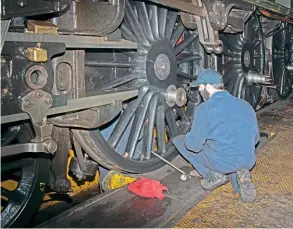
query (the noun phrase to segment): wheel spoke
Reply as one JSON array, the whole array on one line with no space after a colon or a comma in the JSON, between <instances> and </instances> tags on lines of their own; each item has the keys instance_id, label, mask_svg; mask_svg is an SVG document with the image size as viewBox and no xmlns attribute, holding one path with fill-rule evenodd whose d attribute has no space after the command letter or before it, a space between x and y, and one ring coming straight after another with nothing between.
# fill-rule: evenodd
<instances>
[{"instance_id":1,"label":"wheel spoke","mask_svg":"<svg viewBox=\"0 0 293 229\"><path fill-rule=\"evenodd\" d=\"M144 120L146 115L147 110L152 97L153 97L154 92L150 91L144 96L144 97L138 108L136 113L134 117L134 119L131 130L130 129L129 139L128 139L126 147L125 152L128 153L130 158L131 158L135 155L134 154L136 148L137 142L139 138L143 125Z\"/></svg>"},{"instance_id":2,"label":"wheel spoke","mask_svg":"<svg viewBox=\"0 0 293 229\"><path fill-rule=\"evenodd\" d=\"M229 68L227 72L225 74L223 80L224 84L226 88L226 90L228 90L233 96L233 89L237 80L237 68L233 67L234 68Z\"/></svg>"},{"instance_id":3,"label":"wheel spoke","mask_svg":"<svg viewBox=\"0 0 293 229\"><path fill-rule=\"evenodd\" d=\"M242 77L241 73L240 72L237 76L236 74L236 79L235 84L232 91L232 93L236 98L238 95L239 87Z\"/></svg>"},{"instance_id":4,"label":"wheel spoke","mask_svg":"<svg viewBox=\"0 0 293 229\"><path fill-rule=\"evenodd\" d=\"M15 126L11 127L7 130L9 131L4 132L1 137L1 146L6 146L10 144L16 137L19 133L21 128L20 129L20 125Z\"/></svg>"},{"instance_id":5,"label":"wheel spoke","mask_svg":"<svg viewBox=\"0 0 293 229\"><path fill-rule=\"evenodd\" d=\"M154 36L154 37L156 40L160 40L159 31L158 13L158 9L156 5L150 4L149 7L149 17L151 24L152 32Z\"/></svg>"},{"instance_id":6,"label":"wheel spoke","mask_svg":"<svg viewBox=\"0 0 293 229\"><path fill-rule=\"evenodd\" d=\"M178 56L177 57L177 64L181 64L187 62L192 62L198 60L202 60L202 56L199 54L188 54L182 53Z\"/></svg>"},{"instance_id":7,"label":"wheel spoke","mask_svg":"<svg viewBox=\"0 0 293 229\"><path fill-rule=\"evenodd\" d=\"M263 55L261 54L254 54L253 58L255 59L259 59L263 58Z\"/></svg>"},{"instance_id":8,"label":"wheel spoke","mask_svg":"<svg viewBox=\"0 0 293 229\"><path fill-rule=\"evenodd\" d=\"M222 35L221 38L224 44L224 46L226 46L229 50L233 51L232 52L236 50L240 51L241 49L238 47L231 41L232 37L233 36L234 39L236 39L236 36L235 35L229 35L231 36L231 40L229 37L228 39L228 35Z\"/></svg>"},{"instance_id":9,"label":"wheel spoke","mask_svg":"<svg viewBox=\"0 0 293 229\"><path fill-rule=\"evenodd\" d=\"M138 79L139 75L126 75L126 76L119 78L116 79L104 85L103 86L101 89L106 90L106 89L110 89L120 86L136 79Z\"/></svg>"},{"instance_id":10,"label":"wheel spoke","mask_svg":"<svg viewBox=\"0 0 293 229\"><path fill-rule=\"evenodd\" d=\"M258 70L257 67L255 65L251 65L251 68L253 71L260 72L259 68Z\"/></svg>"},{"instance_id":11,"label":"wheel spoke","mask_svg":"<svg viewBox=\"0 0 293 229\"><path fill-rule=\"evenodd\" d=\"M155 39L152 30L150 21L145 3L141 1L135 1L137 7L139 18L139 22L143 25L142 27L144 30L145 34L149 40L149 41L154 42L155 42Z\"/></svg>"},{"instance_id":12,"label":"wheel spoke","mask_svg":"<svg viewBox=\"0 0 293 229\"><path fill-rule=\"evenodd\" d=\"M191 80L195 80L196 78L197 77L183 72L182 71L178 71L177 74L179 77Z\"/></svg>"},{"instance_id":13,"label":"wheel spoke","mask_svg":"<svg viewBox=\"0 0 293 229\"><path fill-rule=\"evenodd\" d=\"M165 154L166 152L165 132L165 107L164 105L160 105L159 107L158 105L156 116L156 130L157 136L158 152L161 154Z\"/></svg>"},{"instance_id":14,"label":"wheel spoke","mask_svg":"<svg viewBox=\"0 0 293 229\"><path fill-rule=\"evenodd\" d=\"M178 12L173 11L169 11L169 15L165 31L165 35L166 39L170 39L173 32L173 31L176 21L178 14Z\"/></svg>"},{"instance_id":15,"label":"wheel spoke","mask_svg":"<svg viewBox=\"0 0 293 229\"><path fill-rule=\"evenodd\" d=\"M138 107L148 90L148 88L144 87L139 91L139 95L138 99L129 103L127 108L122 114L113 130L113 131L110 136L108 142L114 149L117 145L122 136L130 122Z\"/></svg>"},{"instance_id":16,"label":"wheel spoke","mask_svg":"<svg viewBox=\"0 0 293 229\"><path fill-rule=\"evenodd\" d=\"M182 107L180 107L176 106L175 108L177 112L181 118L183 122L185 122L189 124L190 123L190 119L189 118L185 112L184 108Z\"/></svg>"},{"instance_id":17,"label":"wheel spoke","mask_svg":"<svg viewBox=\"0 0 293 229\"><path fill-rule=\"evenodd\" d=\"M227 62L221 67L220 72L225 71L230 68L233 67L234 67L235 63L235 62L231 60Z\"/></svg>"},{"instance_id":18,"label":"wheel spoke","mask_svg":"<svg viewBox=\"0 0 293 229\"><path fill-rule=\"evenodd\" d=\"M223 56L231 58L235 59L235 58L239 59L241 55L241 54L234 52L223 52L222 55L225 55Z\"/></svg>"},{"instance_id":19,"label":"wheel spoke","mask_svg":"<svg viewBox=\"0 0 293 229\"><path fill-rule=\"evenodd\" d=\"M163 39L165 38L165 32L167 20L167 16L168 10L166 8L160 7L162 8L159 8L159 34L162 40Z\"/></svg>"},{"instance_id":20,"label":"wheel spoke","mask_svg":"<svg viewBox=\"0 0 293 229\"><path fill-rule=\"evenodd\" d=\"M181 52L187 47L197 38L198 38L198 35L197 34L193 34L191 35L185 40L179 44L175 46L174 50L174 54L177 55Z\"/></svg>"},{"instance_id":21,"label":"wheel spoke","mask_svg":"<svg viewBox=\"0 0 293 229\"><path fill-rule=\"evenodd\" d=\"M285 45L286 37L285 33L286 29L284 30L283 30L279 33L281 34L281 38L282 38L280 42L281 42L282 47L286 46Z\"/></svg>"},{"instance_id":22,"label":"wheel spoke","mask_svg":"<svg viewBox=\"0 0 293 229\"><path fill-rule=\"evenodd\" d=\"M126 20L124 20L124 21L125 24L123 24L121 26L121 30L124 37L129 40L134 41L138 43L138 41L134 34L133 34L129 28L129 27L126 26Z\"/></svg>"},{"instance_id":23,"label":"wheel spoke","mask_svg":"<svg viewBox=\"0 0 293 229\"><path fill-rule=\"evenodd\" d=\"M168 109L166 113L166 119L169 129L171 133L172 138L178 135L178 131L175 118L173 114L173 113L172 109Z\"/></svg>"},{"instance_id":24,"label":"wheel spoke","mask_svg":"<svg viewBox=\"0 0 293 229\"><path fill-rule=\"evenodd\" d=\"M254 40L253 45L255 50L261 43L261 40Z\"/></svg>"},{"instance_id":25,"label":"wheel spoke","mask_svg":"<svg viewBox=\"0 0 293 229\"><path fill-rule=\"evenodd\" d=\"M172 46L173 48L177 43L177 42L184 31L185 27L184 26L180 21L177 26L173 32L172 36L171 37L170 44L171 42Z\"/></svg>"},{"instance_id":26,"label":"wheel spoke","mask_svg":"<svg viewBox=\"0 0 293 229\"><path fill-rule=\"evenodd\" d=\"M153 145L153 135L154 131L155 117L159 94L155 94L157 95L154 95L151 101L148 109L148 113L147 117L145 121L144 132L143 139L143 143L142 152L145 153L145 159L148 160L149 160L151 156L151 152Z\"/></svg>"},{"instance_id":27,"label":"wheel spoke","mask_svg":"<svg viewBox=\"0 0 293 229\"><path fill-rule=\"evenodd\" d=\"M237 95L238 98L241 98L243 94L243 90L244 91L246 90L245 85L245 79L244 74L241 74L240 76L241 78L239 82L238 92Z\"/></svg>"},{"instance_id":28,"label":"wheel spoke","mask_svg":"<svg viewBox=\"0 0 293 229\"><path fill-rule=\"evenodd\" d=\"M126 1L126 6L127 10L126 11L126 15L125 15L129 23L134 34L137 38L139 42L143 45L148 46L150 45L149 42L146 37L143 31L135 14L132 7L129 2L130 1Z\"/></svg>"},{"instance_id":29,"label":"wheel spoke","mask_svg":"<svg viewBox=\"0 0 293 229\"><path fill-rule=\"evenodd\" d=\"M282 95L286 94L286 88L287 84L286 79L286 71L284 67L282 69L282 73L280 79L281 83L280 81L281 85L280 83L280 94Z\"/></svg>"}]
</instances>

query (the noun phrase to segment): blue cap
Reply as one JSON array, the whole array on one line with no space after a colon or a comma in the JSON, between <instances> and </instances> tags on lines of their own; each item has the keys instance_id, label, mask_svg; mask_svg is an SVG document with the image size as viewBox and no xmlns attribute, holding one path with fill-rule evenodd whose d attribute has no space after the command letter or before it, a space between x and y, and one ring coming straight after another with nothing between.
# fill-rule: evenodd
<instances>
[{"instance_id":1,"label":"blue cap","mask_svg":"<svg viewBox=\"0 0 293 229\"><path fill-rule=\"evenodd\" d=\"M222 75L218 72L212 69L205 69L201 71L200 71L198 75L197 80L193 81L190 85L191 87L195 87L200 85L201 84L218 84L223 83L222 79Z\"/></svg>"}]
</instances>

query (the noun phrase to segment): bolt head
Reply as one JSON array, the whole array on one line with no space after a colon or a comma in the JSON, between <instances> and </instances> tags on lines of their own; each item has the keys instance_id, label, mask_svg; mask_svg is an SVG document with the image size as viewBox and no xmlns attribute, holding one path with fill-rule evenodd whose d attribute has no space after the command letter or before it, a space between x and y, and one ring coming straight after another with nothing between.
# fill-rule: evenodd
<instances>
[{"instance_id":1,"label":"bolt head","mask_svg":"<svg viewBox=\"0 0 293 229\"><path fill-rule=\"evenodd\" d=\"M44 142L45 147L48 152L54 154L52 153L56 152L57 148L58 148L56 142L50 139Z\"/></svg>"},{"instance_id":2,"label":"bolt head","mask_svg":"<svg viewBox=\"0 0 293 229\"><path fill-rule=\"evenodd\" d=\"M51 98L47 98L46 100L47 104L52 104L53 103L53 99Z\"/></svg>"},{"instance_id":3,"label":"bolt head","mask_svg":"<svg viewBox=\"0 0 293 229\"><path fill-rule=\"evenodd\" d=\"M36 91L35 93L35 97L40 98L44 95L39 91Z\"/></svg>"},{"instance_id":4,"label":"bolt head","mask_svg":"<svg viewBox=\"0 0 293 229\"><path fill-rule=\"evenodd\" d=\"M30 108L32 106L32 102L30 100L26 100L28 101L25 101L25 107Z\"/></svg>"}]
</instances>

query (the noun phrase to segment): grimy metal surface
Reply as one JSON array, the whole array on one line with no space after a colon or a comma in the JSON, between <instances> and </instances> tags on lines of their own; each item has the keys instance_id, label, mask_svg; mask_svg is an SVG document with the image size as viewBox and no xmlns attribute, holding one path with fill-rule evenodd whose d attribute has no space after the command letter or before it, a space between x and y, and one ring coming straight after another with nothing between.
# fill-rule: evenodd
<instances>
[{"instance_id":1,"label":"grimy metal surface","mask_svg":"<svg viewBox=\"0 0 293 229\"><path fill-rule=\"evenodd\" d=\"M239 2L244 2L249 3L258 7L268 10L281 16L283 16L287 18L293 18L293 10L284 6L269 0L240 0ZM191 5L191 1L187 2L188 1L176 0L149 0L149 1L174 8L179 9L184 12L185 12L199 16L204 16L206 15L206 11L201 7ZM234 1L237 2L236 4L237 6L238 1Z\"/></svg>"},{"instance_id":2,"label":"grimy metal surface","mask_svg":"<svg viewBox=\"0 0 293 229\"><path fill-rule=\"evenodd\" d=\"M40 34L18 33L12 32L8 32L6 36L6 41L10 41L35 42L50 42L65 43L67 48L81 48L79 49L88 48L106 48L113 49L117 48L122 49L136 49L138 45L134 42L122 39L119 41L106 41L104 37L83 36L83 37L73 35L67 36L69 35L62 35Z\"/></svg>"},{"instance_id":3,"label":"grimy metal surface","mask_svg":"<svg viewBox=\"0 0 293 229\"><path fill-rule=\"evenodd\" d=\"M123 101L137 96L138 94L138 90L129 90L129 91L109 93L107 93L99 95L86 97L75 99L71 99L67 101L67 105L65 106L50 108L47 114L48 116L58 114L85 109L89 109L88 108L100 106L112 103L119 100ZM1 117L1 124L5 123L12 122L29 119L30 118L28 114L26 113L19 113L17 114L9 115Z\"/></svg>"},{"instance_id":4,"label":"grimy metal surface","mask_svg":"<svg viewBox=\"0 0 293 229\"><path fill-rule=\"evenodd\" d=\"M131 193L125 188L120 189L107 194L103 194L92 198L81 204L64 212L57 216L52 218L45 222L37 226L38 228L63 227L106 227L119 228L126 227L130 228L139 227L149 228L158 227L168 227L176 221L177 217L181 218L186 211L199 201L205 197L205 193L200 186L198 179L193 178L186 182L180 181L180 173L167 165L156 171L143 175L146 177L159 180L169 188L168 193L165 192L165 199L161 201L157 199L148 199L139 197ZM181 158L177 157L172 163L179 167L188 173L192 168ZM44 215L36 217L46 217ZM56 207L55 211L59 211Z\"/></svg>"}]
</instances>

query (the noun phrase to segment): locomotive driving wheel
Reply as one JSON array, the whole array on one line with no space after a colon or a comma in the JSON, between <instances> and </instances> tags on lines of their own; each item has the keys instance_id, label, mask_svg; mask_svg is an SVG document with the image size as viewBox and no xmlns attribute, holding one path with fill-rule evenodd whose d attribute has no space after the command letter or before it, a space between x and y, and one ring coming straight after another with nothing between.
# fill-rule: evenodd
<instances>
[{"instance_id":1,"label":"locomotive driving wheel","mask_svg":"<svg viewBox=\"0 0 293 229\"><path fill-rule=\"evenodd\" d=\"M129 74L137 78L124 84L123 88L139 88L139 97L124 104L124 109L113 122L98 130L87 131L83 130L73 130L74 134L88 155L100 164L111 169L136 173L152 171L166 164L152 155L151 150L155 151L168 160L172 159L178 154L172 143L172 139L179 134L185 134L190 128L193 109L200 101L200 95L195 91L189 91L188 83L196 78L198 71L203 67L204 57L204 52L198 40L198 34L196 30L189 30L184 27L177 12L156 4L139 1L127 1L125 16L121 29L123 37L138 43L138 50L134 52L124 52L127 57L124 63L119 62L119 67L129 66ZM112 68L119 70L117 62L113 62ZM105 63L105 61L100 61L95 64Z\"/></svg>"},{"instance_id":2,"label":"locomotive driving wheel","mask_svg":"<svg viewBox=\"0 0 293 229\"><path fill-rule=\"evenodd\" d=\"M25 227L35 212L36 212L43 197L48 178L49 166L49 159L42 155L32 155L28 153L20 155L1 158L1 227ZM4 133L2 125L1 147L2 146L15 143L23 143L32 138L30 130L29 132L24 124L8 127Z\"/></svg>"},{"instance_id":3,"label":"locomotive driving wheel","mask_svg":"<svg viewBox=\"0 0 293 229\"><path fill-rule=\"evenodd\" d=\"M240 34L221 34L220 38L223 42L223 52L218 59L218 71L222 74L225 87L232 95L244 99L252 105L255 109L260 101L262 88L258 83L250 83L248 79L248 72L252 71L263 75L264 67L264 47L261 23L257 14L252 14L248 20L246 20L244 31Z\"/></svg>"},{"instance_id":4,"label":"locomotive driving wheel","mask_svg":"<svg viewBox=\"0 0 293 229\"><path fill-rule=\"evenodd\" d=\"M274 34L272 48L273 46L272 58L273 56L273 73L274 81L277 86L277 93L278 98L282 99L286 99L290 94L292 90L293 78L293 28L291 24L287 24L285 28L285 24L282 24L283 30L278 33Z\"/></svg>"}]
</instances>

